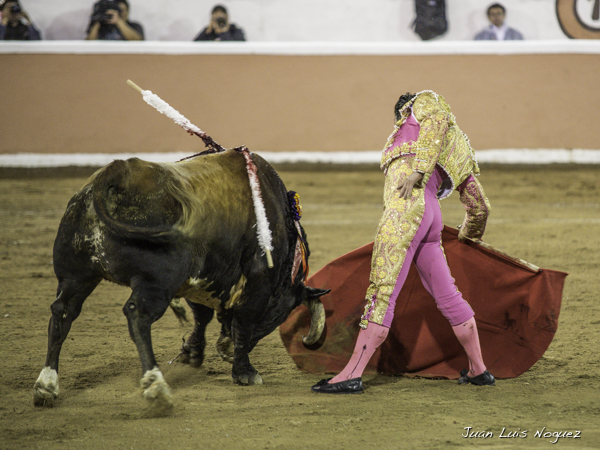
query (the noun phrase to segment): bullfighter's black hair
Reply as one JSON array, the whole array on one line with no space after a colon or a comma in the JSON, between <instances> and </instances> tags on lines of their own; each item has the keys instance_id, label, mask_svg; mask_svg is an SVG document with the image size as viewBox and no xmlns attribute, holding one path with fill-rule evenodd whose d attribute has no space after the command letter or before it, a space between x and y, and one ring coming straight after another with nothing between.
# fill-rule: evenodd
<instances>
[{"instance_id":1,"label":"bullfighter's black hair","mask_svg":"<svg viewBox=\"0 0 600 450\"><path fill-rule=\"evenodd\" d=\"M417 95L412 93L408 92L399 97L399 99L396 104L394 110L396 120L397 122L400 118L400 114L399 113L403 106Z\"/></svg>"}]
</instances>

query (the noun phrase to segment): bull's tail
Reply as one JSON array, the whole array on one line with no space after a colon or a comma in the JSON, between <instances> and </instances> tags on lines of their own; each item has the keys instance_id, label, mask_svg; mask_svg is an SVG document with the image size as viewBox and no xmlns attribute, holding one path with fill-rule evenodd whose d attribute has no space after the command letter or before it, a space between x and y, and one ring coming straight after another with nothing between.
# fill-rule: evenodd
<instances>
[{"instance_id":1,"label":"bull's tail","mask_svg":"<svg viewBox=\"0 0 600 450\"><path fill-rule=\"evenodd\" d=\"M115 190L119 185L123 177L127 176L127 170L123 170L129 161L116 160L99 173L94 180L92 191L92 198L94 209L100 221L104 223L110 232L120 237L133 240L151 242L157 244L165 244L174 242L182 234L171 225L141 226L124 222L113 216L109 210L108 206L108 202Z\"/></svg>"}]
</instances>

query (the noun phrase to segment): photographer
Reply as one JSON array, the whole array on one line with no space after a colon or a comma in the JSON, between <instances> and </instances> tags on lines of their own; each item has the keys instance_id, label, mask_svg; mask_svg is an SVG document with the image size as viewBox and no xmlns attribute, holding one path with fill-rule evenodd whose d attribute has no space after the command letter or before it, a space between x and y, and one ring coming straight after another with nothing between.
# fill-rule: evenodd
<instances>
[{"instance_id":1,"label":"photographer","mask_svg":"<svg viewBox=\"0 0 600 450\"><path fill-rule=\"evenodd\" d=\"M222 5L217 5L212 9L211 16L211 21L208 27L205 27L199 35L193 41L246 41L243 30L234 24L229 22L226 8Z\"/></svg>"},{"instance_id":2,"label":"photographer","mask_svg":"<svg viewBox=\"0 0 600 450\"><path fill-rule=\"evenodd\" d=\"M41 35L39 31L33 24L29 18L28 14L24 11L17 0L4 0L4 2L0 1L0 9L2 16L0 26L0 40L41 40Z\"/></svg>"},{"instance_id":3,"label":"photographer","mask_svg":"<svg viewBox=\"0 0 600 450\"><path fill-rule=\"evenodd\" d=\"M127 0L101 0L95 3L89 26L88 25L86 40L144 40L144 34L142 26L138 23L128 21L129 5Z\"/></svg>"}]
</instances>

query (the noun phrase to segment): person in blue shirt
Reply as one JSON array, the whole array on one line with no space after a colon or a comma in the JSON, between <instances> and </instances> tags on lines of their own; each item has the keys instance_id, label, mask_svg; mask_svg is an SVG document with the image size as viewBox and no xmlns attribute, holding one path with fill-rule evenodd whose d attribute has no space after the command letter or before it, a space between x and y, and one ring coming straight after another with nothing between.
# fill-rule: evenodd
<instances>
[{"instance_id":1,"label":"person in blue shirt","mask_svg":"<svg viewBox=\"0 0 600 450\"><path fill-rule=\"evenodd\" d=\"M518 31L505 25L506 10L500 3L494 3L487 8L487 15L490 25L475 36L475 40L524 40L523 35Z\"/></svg>"}]
</instances>

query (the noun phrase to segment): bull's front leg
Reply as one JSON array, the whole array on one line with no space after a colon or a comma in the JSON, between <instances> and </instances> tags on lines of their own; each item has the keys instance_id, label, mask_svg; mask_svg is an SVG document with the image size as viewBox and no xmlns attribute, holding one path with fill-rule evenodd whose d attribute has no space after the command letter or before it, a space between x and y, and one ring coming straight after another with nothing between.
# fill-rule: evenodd
<instances>
[{"instance_id":1,"label":"bull's front leg","mask_svg":"<svg viewBox=\"0 0 600 450\"><path fill-rule=\"evenodd\" d=\"M99 283L98 279L83 281L68 279L62 279L59 283L57 290L57 297L51 307L52 315L49 322L48 333L48 347L45 365L34 385L33 401L35 406L41 406L52 407L59 394L58 372L59 358L62 346L70 330L73 321L79 316L83 303Z\"/></svg>"},{"instance_id":2,"label":"bull's front leg","mask_svg":"<svg viewBox=\"0 0 600 450\"><path fill-rule=\"evenodd\" d=\"M242 385L254 385L263 384L262 378L250 363L249 354L256 344L252 338L252 327L241 323L235 317L232 322L231 332L234 344L234 352L232 372L232 376L235 382Z\"/></svg>"},{"instance_id":3,"label":"bull's front leg","mask_svg":"<svg viewBox=\"0 0 600 450\"><path fill-rule=\"evenodd\" d=\"M143 390L143 397L147 401L152 412L156 414L167 412L173 407L173 402L170 388L166 382L157 364L152 347L151 332L151 325L163 315L170 302L170 298L160 294L158 289L154 290L147 289L141 290L134 289L132 294L124 306L123 311L128 321L129 333L137 348L141 361L143 376L139 384Z\"/></svg>"}]
</instances>

